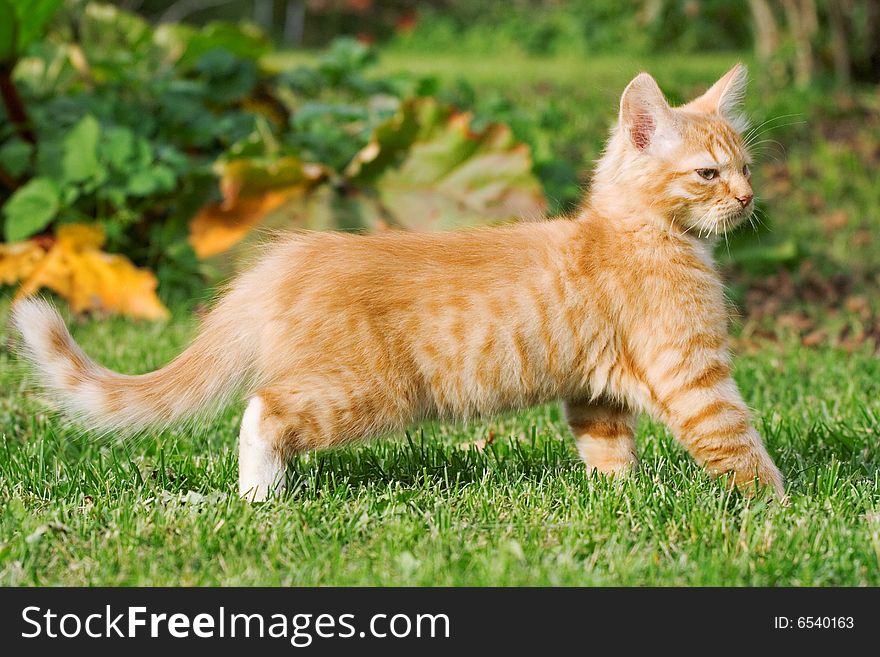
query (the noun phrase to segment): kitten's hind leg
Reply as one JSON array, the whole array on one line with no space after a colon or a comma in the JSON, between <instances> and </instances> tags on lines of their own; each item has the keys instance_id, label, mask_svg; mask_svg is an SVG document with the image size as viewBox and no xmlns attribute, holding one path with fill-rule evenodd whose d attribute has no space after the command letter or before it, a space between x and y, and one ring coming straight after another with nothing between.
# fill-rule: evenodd
<instances>
[{"instance_id":1,"label":"kitten's hind leg","mask_svg":"<svg viewBox=\"0 0 880 657\"><path fill-rule=\"evenodd\" d=\"M285 469L285 460L282 454L278 432L274 422L268 421L265 415L264 399L257 395L250 399L242 420L239 441L239 490L240 496L250 501L265 501L270 495L279 493L284 489Z\"/></svg>"},{"instance_id":2,"label":"kitten's hind leg","mask_svg":"<svg viewBox=\"0 0 880 657\"><path fill-rule=\"evenodd\" d=\"M367 429L376 425L376 419L383 417L368 397L359 404L343 400L344 395L330 384L324 384L313 378L308 384L291 382L261 389L251 399L243 417L240 441L240 494L249 500L260 501L283 490L286 463L293 455L310 450L321 449L341 444L370 433Z\"/></svg>"},{"instance_id":3,"label":"kitten's hind leg","mask_svg":"<svg viewBox=\"0 0 880 657\"><path fill-rule=\"evenodd\" d=\"M567 420L575 437L577 448L589 471L597 471L608 474L624 474L637 465L638 461L633 428L634 418L630 411L615 403L601 399L594 401L566 401L564 405Z\"/></svg>"}]
</instances>

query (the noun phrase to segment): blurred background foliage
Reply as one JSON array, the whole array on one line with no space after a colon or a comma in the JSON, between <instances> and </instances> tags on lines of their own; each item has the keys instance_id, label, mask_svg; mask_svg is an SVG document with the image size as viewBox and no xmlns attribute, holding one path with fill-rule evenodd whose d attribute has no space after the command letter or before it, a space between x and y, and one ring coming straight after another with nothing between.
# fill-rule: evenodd
<instances>
[{"instance_id":1,"label":"blurred background foliage","mask_svg":"<svg viewBox=\"0 0 880 657\"><path fill-rule=\"evenodd\" d=\"M75 312L116 312L155 318L167 316L165 305L191 303L229 272L262 228L429 229L575 211L627 80L640 69L650 69L674 103L698 93L739 58L751 63L753 78L747 102L759 137L756 183L760 206L758 230L741 229L718 249L732 282L731 293L743 312L743 340L794 332L807 343L877 344L879 187L874 180L880 157L880 3L867 0L419 0L123 0L112 5L78 0L0 0L0 192L4 243L0 245L0 280L22 295L47 287L67 298Z\"/></svg>"},{"instance_id":2,"label":"blurred background foliage","mask_svg":"<svg viewBox=\"0 0 880 657\"><path fill-rule=\"evenodd\" d=\"M846 82L853 77L873 81L880 79L880 5L868 0L289 0L121 0L119 7L139 12L156 22L228 20L253 22L278 43L293 48L323 48L342 34L403 51L483 54L516 51L532 55L620 53L645 54L745 50L753 48L765 59L773 59L774 76L792 75L803 85L830 72Z\"/></svg>"}]
</instances>

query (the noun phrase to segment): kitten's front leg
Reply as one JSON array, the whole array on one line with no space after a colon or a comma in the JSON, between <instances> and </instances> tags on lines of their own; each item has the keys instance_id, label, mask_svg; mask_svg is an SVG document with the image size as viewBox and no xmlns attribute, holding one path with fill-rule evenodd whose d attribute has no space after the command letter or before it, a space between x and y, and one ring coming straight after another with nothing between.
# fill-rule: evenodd
<instances>
[{"instance_id":1,"label":"kitten's front leg","mask_svg":"<svg viewBox=\"0 0 880 657\"><path fill-rule=\"evenodd\" d=\"M694 458L710 472L717 475L731 473L736 484L747 491L756 478L763 485L771 486L780 499L784 499L783 479L757 432L752 425L751 416L730 373L726 358L708 362L699 370L686 373L684 380L670 384L668 379L655 382L654 387L659 415Z\"/></svg>"},{"instance_id":2,"label":"kitten's front leg","mask_svg":"<svg viewBox=\"0 0 880 657\"><path fill-rule=\"evenodd\" d=\"M566 418L575 437L577 448L589 471L595 470L609 474L622 474L633 468L638 462L634 437L632 413L613 402L598 401L566 401L564 405Z\"/></svg>"}]
</instances>

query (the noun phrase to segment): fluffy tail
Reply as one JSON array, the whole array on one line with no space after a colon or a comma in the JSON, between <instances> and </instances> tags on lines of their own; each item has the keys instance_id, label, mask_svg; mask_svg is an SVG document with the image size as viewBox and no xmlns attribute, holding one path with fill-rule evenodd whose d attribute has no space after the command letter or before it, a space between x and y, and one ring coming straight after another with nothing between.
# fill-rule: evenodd
<instances>
[{"instance_id":1,"label":"fluffy tail","mask_svg":"<svg viewBox=\"0 0 880 657\"><path fill-rule=\"evenodd\" d=\"M12 322L24 340L23 355L35 365L42 384L65 412L95 430L138 430L150 427L165 426L193 415L236 389L248 376L253 359L245 339L221 305L208 318L201 333L185 351L165 367L142 375L127 375L116 373L93 362L73 340L63 320L53 306L42 299L24 299L13 305Z\"/></svg>"}]
</instances>

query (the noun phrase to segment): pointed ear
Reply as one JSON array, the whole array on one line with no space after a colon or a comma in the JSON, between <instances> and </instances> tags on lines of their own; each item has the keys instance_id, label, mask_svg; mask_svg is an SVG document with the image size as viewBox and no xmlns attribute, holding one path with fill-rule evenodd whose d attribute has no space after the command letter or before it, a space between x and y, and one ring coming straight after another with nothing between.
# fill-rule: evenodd
<instances>
[{"instance_id":1,"label":"pointed ear","mask_svg":"<svg viewBox=\"0 0 880 657\"><path fill-rule=\"evenodd\" d=\"M654 146L662 146L673 137L674 130L671 110L655 80L647 72L638 74L628 85L621 96L619 115L619 125L638 150L645 151Z\"/></svg>"},{"instance_id":2,"label":"pointed ear","mask_svg":"<svg viewBox=\"0 0 880 657\"><path fill-rule=\"evenodd\" d=\"M701 96L687 104L686 108L706 113L718 113L736 125L742 121L741 108L745 93L748 75L746 66L738 63L724 75L709 89Z\"/></svg>"}]
</instances>

